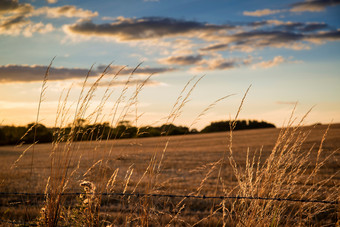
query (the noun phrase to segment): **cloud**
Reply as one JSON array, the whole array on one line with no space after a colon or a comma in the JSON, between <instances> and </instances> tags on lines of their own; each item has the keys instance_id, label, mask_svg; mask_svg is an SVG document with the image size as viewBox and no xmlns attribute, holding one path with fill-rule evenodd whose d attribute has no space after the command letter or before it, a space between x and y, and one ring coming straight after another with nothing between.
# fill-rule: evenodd
<instances>
[{"instance_id":1,"label":"cloud","mask_svg":"<svg viewBox=\"0 0 340 227\"><path fill-rule=\"evenodd\" d=\"M26 15L32 12L34 8L31 5L27 4L19 4L18 1L14 0L6 0L4 1L0 1L0 36L1 34L10 35L19 35L24 27L32 22L28 20Z\"/></svg>"},{"instance_id":2,"label":"cloud","mask_svg":"<svg viewBox=\"0 0 340 227\"><path fill-rule=\"evenodd\" d=\"M320 32L316 34L310 35L309 37L318 39L331 40L340 40L340 29L339 29L335 31L326 31Z\"/></svg>"},{"instance_id":3,"label":"cloud","mask_svg":"<svg viewBox=\"0 0 340 227\"><path fill-rule=\"evenodd\" d=\"M321 44L327 41L340 41L340 29L339 29L335 31L322 31L315 34L311 34L307 36L306 35L306 40L308 40L310 42L317 44Z\"/></svg>"},{"instance_id":4,"label":"cloud","mask_svg":"<svg viewBox=\"0 0 340 227\"><path fill-rule=\"evenodd\" d=\"M74 18L89 18L98 16L98 12L93 12L89 10L85 10L81 8L78 8L72 5L64 5L66 6L56 7L42 7L35 10L33 14L36 15L45 15L49 18L57 18L61 17Z\"/></svg>"},{"instance_id":5,"label":"cloud","mask_svg":"<svg viewBox=\"0 0 340 227\"><path fill-rule=\"evenodd\" d=\"M199 49L202 51L218 51L225 50L230 46L227 44L223 44L217 43L219 44L213 44L206 47Z\"/></svg>"},{"instance_id":6,"label":"cloud","mask_svg":"<svg viewBox=\"0 0 340 227\"><path fill-rule=\"evenodd\" d=\"M164 83L157 81L153 80L149 80L145 82L145 80L141 79L134 79L129 81L125 80L117 80L112 83L108 81L101 81L98 86L102 87L106 87L110 86L113 87L128 86L132 86L139 85L144 83L144 86L161 86L165 85ZM84 83L79 83L79 86L82 86L83 84ZM88 84L88 86L91 86L91 84Z\"/></svg>"},{"instance_id":7,"label":"cloud","mask_svg":"<svg viewBox=\"0 0 340 227\"><path fill-rule=\"evenodd\" d=\"M37 32L42 34L53 31L54 29L53 25L49 23L45 25L41 22L37 23L33 23L33 22L27 19L22 15L18 15L20 16L13 16L3 17L0 21L0 34L13 35L17 35L22 34L26 37L28 37L32 36L32 34Z\"/></svg>"},{"instance_id":8,"label":"cloud","mask_svg":"<svg viewBox=\"0 0 340 227\"><path fill-rule=\"evenodd\" d=\"M199 66L192 68L193 73L194 72L198 72L216 70L228 70L236 67L237 65L238 67L237 60L235 59L224 59L223 57L219 56L218 57L210 59L205 59L201 61Z\"/></svg>"},{"instance_id":9,"label":"cloud","mask_svg":"<svg viewBox=\"0 0 340 227\"><path fill-rule=\"evenodd\" d=\"M28 23L29 21L25 19L25 17L21 15L17 16L12 16L1 19L0 30L6 30L15 29L19 27L19 28Z\"/></svg>"},{"instance_id":10,"label":"cloud","mask_svg":"<svg viewBox=\"0 0 340 227\"><path fill-rule=\"evenodd\" d=\"M22 34L26 37L28 37L32 36L32 34L37 32L42 34L53 31L54 29L53 25L49 23L50 24L43 24L42 22L36 23L31 22L33 21L27 20L24 16L18 15L20 16L11 16L4 18L0 19L0 35L3 34L8 35L12 35L14 36Z\"/></svg>"},{"instance_id":11,"label":"cloud","mask_svg":"<svg viewBox=\"0 0 340 227\"><path fill-rule=\"evenodd\" d=\"M35 9L33 6L27 3L23 4L20 3L16 0L2 0L0 3L0 15L4 14L21 15L27 17L37 16L45 14L46 16L51 18L66 17L70 18L74 17L79 18L89 18L97 16L98 14L97 12L93 12L89 10L85 10L72 5L66 5L59 7L43 7ZM49 3L56 3L58 0L48 0Z\"/></svg>"},{"instance_id":12,"label":"cloud","mask_svg":"<svg viewBox=\"0 0 340 227\"><path fill-rule=\"evenodd\" d=\"M33 66L25 65L6 65L4 66L0 66L0 83L23 82L32 82L41 81L43 78L47 69L47 66L37 65L31 65ZM83 78L88 74L89 69L81 68L75 68L51 67L49 72L50 72L49 80L65 80L79 78ZM170 72L175 69L169 68L157 68L145 67L141 67L136 70L135 74L148 75L156 73L161 73ZM90 77L97 76L102 73L106 66L100 65L91 71ZM127 75L131 73L134 68L125 67L118 75ZM117 73L124 66L112 66L108 72L109 74L113 73Z\"/></svg>"},{"instance_id":13,"label":"cloud","mask_svg":"<svg viewBox=\"0 0 340 227\"><path fill-rule=\"evenodd\" d=\"M280 9L264 9L253 11L245 11L244 10L243 15L248 16L254 16L258 17L276 14L279 13L288 11L293 12L319 12L323 11L327 8L326 7L339 5L340 4L340 0L306 0L302 2L293 3L286 9L278 10Z\"/></svg>"},{"instance_id":14,"label":"cloud","mask_svg":"<svg viewBox=\"0 0 340 227\"><path fill-rule=\"evenodd\" d=\"M283 23L280 25L275 27L274 29L282 30L287 31L292 31L307 32L311 32L319 30L321 30L329 28L329 26L325 23L310 22L305 23L299 22L285 22L287 23Z\"/></svg>"},{"instance_id":15,"label":"cloud","mask_svg":"<svg viewBox=\"0 0 340 227\"><path fill-rule=\"evenodd\" d=\"M27 65L7 65L3 66L0 66L0 83L17 82L23 82L42 81L43 78L47 69L47 66L35 65L31 66ZM50 70L50 75L49 80L60 80L76 78L84 78L88 71L87 69L67 68L59 68L52 67Z\"/></svg>"},{"instance_id":16,"label":"cloud","mask_svg":"<svg viewBox=\"0 0 340 227\"><path fill-rule=\"evenodd\" d=\"M302 2L298 2L291 5L291 7L290 11L295 12L303 12L307 11L312 12L318 12L323 11L327 8L326 7L339 5L340 4L340 0L309 0Z\"/></svg>"},{"instance_id":17,"label":"cloud","mask_svg":"<svg viewBox=\"0 0 340 227\"><path fill-rule=\"evenodd\" d=\"M58 0L45 0L48 2L46 3L53 4L54 4L58 2Z\"/></svg>"},{"instance_id":18,"label":"cloud","mask_svg":"<svg viewBox=\"0 0 340 227\"><path fill-rule=\"evenodd\" d=\"M243 15L248 16L254 16L259 17L269 15L280 13L283 10L277 10L265 9L261 9L263 10L249 11L245 11L244 10Z\"/></svg>"},{"instance_id":19,"label":"cloud","mask_svg":"<svg viewBox=\"0 0 340 227\"><path fill-rule=\"evenodd\" d=\"M0 3L0 15L5 14L25 14L30 12L35 8L29 4L21 4L16 0L1 0Z\"/></svg>"},{"instance_id":20,"label":"cloud","mask_svg":"<svg viewBox=\"0 0 340 227\"><path fill-rule=\"evenodd\" d=\"M149 39L161 38L179 36L193 37L198 36L202 37L202 36L222 30L233 28L236 26L230 25L215 25L197 22L195 21L186 21L169 18L157 17L141 18L139 19L118 17L116 21L112 23L96 24L89 20L83 21L79 23L68 25L64 27L65 32L69 34L75 34L89 36L105 36L114 38L120 41L142 40Z\"/></svg>"},{"instance_id":21,"label":"cloud","mask_svg":"<svg viewBox=\"0 0 340 227\"><path fill-rule=\"evenodd\" d=\"M32 36L34 32L43 33L50 32L54 30L54 26L50 23L45 25L41 22L36 23L31 21L30 19L37 16L44 15L50 18L66 17L71 18L71 17L84 18L90 18L98 15L99 13L86 10L69 5L58 7L43 7L35 9L33 6L27 3L23 4L20 3L16 0L4 0L0 2L0 34L11 35L17 36L21 34L27 37Z\"/></svg>"},{"instance_id":22,"label":"cloud","mask_svg":"<svg viewBox=\"0 0 340 227\"><path fill-rule=\"evenodd\" d=\"M271 60L267 61L264 61L257 63L252 66L254 68L259 68L257 67L264 68L270 68L278 65L282 63L286 62L286 59L281 56L277 56L275 57Z\"/></svg>"},{"instance_id":23,"label":"cloud","mask_svg":"<svg viewBox=\"0 0 340 227\"><path fill-rule=\"evenodd\" d=\"M140 66L136 69L133 67L128 67L120 65L111 65L110 68L110 72L113 73L118 73L119 71L119 75L129 75L134 71L135 71L134 74L145 75L157 74L175 71L177 69L172 68L160 67L152 67L146 66L144 67ZM97 72L103 72L107 65L99 65L96 69Z\"/></svg>"},{"instance_id":24,"label":"cloud","mask_svg":"<svg viewBox=\"0 0 340 227\"><path fill-rule=\"evenodd\" d=\"M185 65L192 65L197 63L203 60L202 55L189 55L187 56L176 56L165 58L158 61L164 64L168 64Z\"/></svg>"},{"instance_id":25,"label":"cloud","mask_svg":"<svg viewBox=\"0 0 340 227\"><path fill-rule=\"evenodd\" d=\"M256 49L261 49L265 47L285 48L296 49L296 50L301 49L306 47L300 43L305 37L304 35L300 33L281 31L271 31L257 30L253 30L253 31L237 33L226 38L230 46L229 50L240 50L246 52L250 52Z\"/></svg>"},{"instance_id":26,"label":"cloud","mask_svg":"<svg viewBox=\"0 0 340 227\"><path fill-rule=\"evenodd\" d=\"M228 36L224 37L225 41L224 45L225 44L229 44L228 50L239 50L247 52L253 51L256 49L261 49L266 47L283 48L287 48L297 50L305 49L309 49L308 43L321 43L324 41L336 41L340 39L340 30L332 31L322 31L311 33L304 33L298 30L306 30L310 31L317 28L310 28L313 26L320 28L322 27L326 27L326 25L311 25L311 27L308 25L299 28L294 31L281 31L277 29L269 30L256 30L241 32Z\"/></svg>"},{"instance_id":27,"label":"cloud","mask_svg":"<svg viewBox=\"0 0 340 227\"><path fill-rule=\"evenodd\" d=\"M256 28L262 27L263 28L270 28L271 30L286 31L307 32L317 31L318 30L328 29L331 27L327 24L322 22L294 22L290 21L270 20L265 20L261 21L255 21L247 24L248 26Z\"/></svg>"},{"instance_id":28,"label":"cloud","mask_svg":"<svg viewBox=\"0 0 340 227\"><path fill-rule=\"evenodd\" d=\"M203 40L208 45L200 48L199 51L208 51L213 52L226 50L231 51L237 50L244 52L249 52L267 47L278 48L286 48L295 50L310 49L310 43L322 43L322 39L327 40L337 40L336 33L326 35L327 32L331 32L328 24L315 22L297 22L273 20L268 20L253 22L238 26L230 24L219 25L215 24L209 24L193 21L187 21L161 17L145 18L139 18L141 19L120 17L111 23L95 24L90 20L85 20L69 25L64 25L64 31L70 35L79 35L87 37L111 37L118 41L124 41L132 43L143 42L155 42L151 39L159 39L159 41L163 41L168 38L167 42L172 44L165 47L168 52L166 54L180 57L169 57L160 61L165 64L174 64L185 65L197 63L203 57L193 55L193 50L197 44L192 42L192 38ZM179 40L190 40L190 48L185 49L185 45L180 44L180 48L175 48L175 52L171 54L169 51L176 45L176 41L171 41L170 37ZM321 35L320 31L324 31Z\"/></svg>"},{"instance_id":29,"label":"cloud","mask_svg":"<svg viewBox=\"0 0 340 227\"><path fill-rule=\"evenodd\" d=\"M46 25L41 22L37 23L34 23L36 24L31 23L27 26L25 28L23 31L23 35L27 37L31 37L33 34L34 33L38 32L36 33L44 34L53 31L54 29L53 25L49 23L50 24L46 24Z\"/></svg>"}]
</instances>

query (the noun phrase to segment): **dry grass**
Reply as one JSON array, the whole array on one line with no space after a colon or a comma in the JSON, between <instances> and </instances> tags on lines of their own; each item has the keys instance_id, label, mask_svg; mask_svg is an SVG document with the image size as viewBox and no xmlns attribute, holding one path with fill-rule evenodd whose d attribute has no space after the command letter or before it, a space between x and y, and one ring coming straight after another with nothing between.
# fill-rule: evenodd
<instances>
[{"instance_id":1,"label":"dry grass","mask_svg":"<svg viewBox=\"0 0 340 227\"><path fill-rule=\"evenodd\" d=\"M1 220L28 221L44 226L94 226L117 225L166 226L178 225L185 226L207 225L234 226L321 225L335 225L339 218L339 206L319 203L305 203L265 200L208 200L172 198L156 198L148 196L101 196L101 193L123 192L130 193L145 193L199 195L224 195L260 197L339 201L339 168L340 126L336 124L329 126L303 127L303 118L300 122L289 121L287 127L280 129L267 129L168 137L165 131L162 137L155 138L108 140L90 130L86 132L93 140L85 142L74 142L81 130L78 119L85 119L94 124L108 121L114 126L134 114L134 123L139 127L138 96L150 77L132 89L129 84L138 66L131 73L109 113L103 112L113 92L113 85L119 72L112 79L102 97L99 105L90 111L90 106L99 84L110 68L109 65L93 84L88 85L87 75L73 113L68 100L71 88L65 91L60 98L55 125L61 129L55 131L55 141L51 144L41 144L19 147L0 147L1 165L1 192L18 192L45 193L46 197L15 196L6 198L2 197ZM183 88L169 114L165 119L165 123L173 123L180 115L192 92L201 78L193 78ZM192 126L212 107L227 96L214 102L202 111L193 121ZM81 196L65 196L64 193L84 191ZM63 129L69 121L73 127L66 135ZM46 89L47 72L42 87L42 98ZM243 104L246 94L241 102L236 119Z\"/></svg>"},{"instance_id":2,"label":"dry grass","mask_svg":"<svg viewBox=\"0 0 340 227\"><path fill-rule=\"evenodd\" d=\"M227 140L227 133L213 133L199 135L173 136L168 144L166 156L154 192L160 193L187 194L197 191L202 181L216 161L220 159L228 145ZM157 137L159 138L125 139L108 142L114 144L115 149L105 167L108 173L107 178L111 177L110 173L117 173L116 178L109 192L122 192L126 185L126 173L133 168L133 172L126 190L131 193L139 182L137 192L147 192L149 181L146 177L140 182L141 178L148 167L150 159L157 153L162 153L162 147L169 137ZM21 161L16 169L10 170L10 166L20 153L18 147L0 147L0 151L2 163L1 168L1 178L6 180L1 191L14 192L44 192L50 169L49 157L51 145L42 144L35 147L36 156L33 182L29 182L30 162L29 156ZM265 163L266 158L269 158L281 129L262 129L258 130L238 131L233 133L233 158L238 165L241 173L247 173L247 149L251 151L248 157L248 164L254 152L262 150L261 162ZM104 146L99 142L77 142L82 158L77 172L73 175L73 179L69 184L67 192L75 191L79 192L83 189L79 184L82 180L86 179L96 184L100 184L102 179L97 179L96 169L85 177L82 176L93 164L91 151L96 148L97 152L105 152ZM257 196L254 188L263 190L259 196L276 196L268 192L275 190L273 186L277 181L252 183L248 180L241 183L242 187L240 191L236 187L240 184L238 177L234 175L231 166L226 163L223 167L223 188L226 192L234 190L243 195ZM135 212L134 210L127 211L126 207L142 206L141 202L134 198L128 203L127 198L113 197L105 198L104 196L101 209L103 214L108 214L112 221L118 222L121 218L125 224L126 215ZM181 218L186 218L188 223L192 224L205 216L209 215L213 200L186 200L186 209ZM307 176L313 171L317 157L318 146L327 126L316 126L302 145L302 151L309 152L310 147L315 144L308 159L310 164L302 178ZM340 146L340 125L332 125L323 146L323 152L318 160L323 160ZM338 152L323 165L315 176L314 181L318 182L328 179L340 170L340 156ZM218 169L215 168L203 185L200 194L209 195L214 195ZM334 186L339 186L340 178L338 173L315 195L314 199L326 199L325 193ZM153 203L158 205L167 202L158 212L169 212L180 201L172 200L154 199ZM282 192L287 187L295 187L299 194L292 194L292 198L300 198L304 188L310 188L311 184L307 185L302 181L294 185L282 185ZM252 206L263 207L263 202L257 201L251 202L243 200L243 206L247 206L247 210L255 211ZM276 202L271 202L273 206L285 207L300 206L300 203ZM224 194L222 187L218 187L217 195ZM167 215L159 213L157 217L165 220ZM241 208L234 204L234 212L238 213ZM17 213L16 207L10 207L10 212ZM321 204L313 204L315 209L321 209ZM16 214L18 219L22 221L23 215ZM302 131L307 131L312 127L304 127ZM232 201L224 201L229 206ZM286 197L288 192L279 196ZM21 207L25 205L20 199ZM270 214L275 215L272 209ZM33 204L34 209L38 206ZM27 186L35 185L31 188Z\"/></svg>"}]
</instances>

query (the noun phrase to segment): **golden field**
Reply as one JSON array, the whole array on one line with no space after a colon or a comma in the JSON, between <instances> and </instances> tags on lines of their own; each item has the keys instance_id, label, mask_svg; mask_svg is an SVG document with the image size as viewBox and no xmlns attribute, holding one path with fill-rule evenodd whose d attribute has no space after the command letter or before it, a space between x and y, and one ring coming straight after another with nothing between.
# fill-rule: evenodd
<instances>
[{"instance_id":1,"label":"golden field","mask_svg":"<svg viewBox=\"0 0 340 227\"><path fill-rule=\"evenodd\" d=\"M94 184L98 193L150 193L183 195L277 197L299 199L324 200L339 198L340 170L340 124L332 124L320 149L321 141L327 129L325 125L307 126L295 129L264 129L235 131L232 135L227 132L165 137L74 142L67 149L71 151L67 159L63 153L68 143L59 143L54 151L51 144L38 144L27 150L20 160L17 159L27 147L0 146L1 167L0 173L1 181L1 192L21 192L44 193L47 187L53 185L52 177L56 181L63 179L63 174L57 176L57 170L68 169L62 192L82 192L81 182L88 181ZM224 225L231 226L273 223L277 225L289 225L301 219L300 225L335 224L339 218L339 205L308 203L305 208L305 203L281 201L255 201L228 199L184 199L172 198L113 196L100 196L97 225L172 225L188 226L195 225ZM34 221L38 219L45 199L21 196L2 196L1 220ZM78 212L73 210L79 202L74 195L59 203L64 207L64 217ZM290 166L287 157L283 156L288 149L286 156L296 155L295 159L299 158L304 161L299 161ZM287 160L279 164L267 164L283 157ZM75 223L68 220L60 220L66 225ZM78 225L90 224L88 219ZM274 147L280 147L276 152L273 157ZM293 176L297 171L299 176ZM293 135L289 141L289 135Z\"/></svg>"}]
</instances>

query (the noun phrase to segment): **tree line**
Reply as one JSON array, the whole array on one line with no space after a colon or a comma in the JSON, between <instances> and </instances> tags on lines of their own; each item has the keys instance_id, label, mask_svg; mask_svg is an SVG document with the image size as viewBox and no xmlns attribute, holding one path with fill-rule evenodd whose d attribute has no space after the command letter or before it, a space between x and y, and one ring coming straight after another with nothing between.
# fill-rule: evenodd
<instances>
[{"instance_id":1,"label":"tree line","mask_svg":"<svg viewBox=\"0 0 340 227\"><path fill-rule=\"evenodd\" d=\"M173 124L164 124L158 127L147 126L138 128L134 126L133 127L129 121L121 121L116 127L112 127L107 123L89 124L83 119L77 119L74 124L63 128L49 128L41 124L34 125L33 123L29 124L25 127L23 126L4 126L0 127L0 145L13 145L23 143L30 144L37 140L40 143L45 143L55 141L64 142L71 138L74 141L86 141L102 139L138 138L163 136L168 135L181 135L199 133L204 133L228 131L230 130L232 121L220 121L211 123L200 131L183 126L177 126ZM265 128L275 128L274 124L269 123L262 121L261 122L254 120L237 120L233 126L233 130L239 130Z\"/></svg>"}]
</instances>

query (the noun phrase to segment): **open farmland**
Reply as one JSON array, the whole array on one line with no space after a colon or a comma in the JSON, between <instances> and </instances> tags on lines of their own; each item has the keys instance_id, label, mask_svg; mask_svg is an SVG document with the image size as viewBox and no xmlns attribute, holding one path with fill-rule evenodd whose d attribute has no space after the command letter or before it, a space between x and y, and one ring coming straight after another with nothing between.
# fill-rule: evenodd
<instances>
[{"instance_id":1,"label":"open farmland","mask_svg":"<svg viewBox=\"0 0 340 227\"><path fill-rule=\"evenodd\" d=\"M135 139L126 139L105 141L77 142L72 144L70 157L66 159L56 153L62 153L64 149L55 149L51 155L52 144L37 144L34 149L27 150L23 157L13 166L15 162L26 147L5 146L0 148L1 164L1 192L19 192L44 193L49 176L54 174L56 168L63 169L66 165L68 170L67 184L64 188L64 192L81 192L82 188L79 184L84 180L92 182L96 187L97 192L155 193L160 194L221 196L219 195L250 196L260 196L260 185L256 185L256 171L252 172L253 179L248 182L257 187L257 193L241 194L242 181L247 182L246 176L252 168L251 164L254 156L254 169L264 167L274 148L281 129L261 129L237 131L232 134L232 154L230 154L230 136L228 132L181 136ZM223 212L216 207L221 201L205 199L188 199L154 198L107 197L103 196L99 214L100 220L105 220L111 223L121 224L129 222L147 224L141 221L147 213L147 223L165 225L170 222L186 226L192 225L206 217L200 224L208 223L221 224L221 219ZM279 194L280 189L290 190L284 179L281 186L273 179L273 185L268 185L270 181L266 181L265 187L273 188L277 187L278 194L261 194L270 197L287 196L291 198L300 199L305 190L311 185L329 179L319 186L323 188L307 198L326 200L330 198L324 194L329 191L339 198L340 170L340 152L336 151L340 146L340 124L335 124L330 127L322 148L322 152L318 154L319 147L327 126L322 125L299 128L301 133L311 132L302 142L301 147L296 147L297 152L304 154L310 152L310 157L300 157L309 159L303 163L305 167L298 178L299 182L294 182L296 188L288 194ZM16 220L34 220L39 214L39 210L44 202L36 198L32 205L25 203L23 198L16 197L2 198L1 219ZM336 223L337 212L328 207L327 213L323 211L321 217L311 217L309 225L315 221L322 223ZM316 164L325 161L311 181L304 181L315 169ZM292 206L287 202L276 201L271 203L280 207L282 203L286 206ZM230 206L236 200L226 200L224 206ZM73 198L74 202L68 202L66 206L74 207L77 199ZM51 166L53 156L59 166ZM315 209L320 205L315 203L310 209ZM235 162L237 166L233 169L230 163ZM67 145L63 143L59 143L59 148ZM32 212L29 218L24 212ZM49 184L54 184L50 178ZM238 176L242 172L245 176ZM294 143L289 145L294 148ZM287 168L286 173L290 173ZM283 212L282 216L287 214Z\"/></svg>"}]
</instances>

